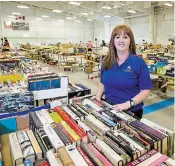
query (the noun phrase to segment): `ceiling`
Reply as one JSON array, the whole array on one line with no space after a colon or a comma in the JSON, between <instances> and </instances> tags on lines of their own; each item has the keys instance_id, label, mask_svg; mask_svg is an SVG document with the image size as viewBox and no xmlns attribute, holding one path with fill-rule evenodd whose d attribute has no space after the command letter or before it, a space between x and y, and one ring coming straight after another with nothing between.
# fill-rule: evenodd
<instances>
[{"instance_id":1,"label":"ceiling","mask_svg":"<svg viewBox=\"0 0 175 166\"><path fill-rule=\"evenodd\" d=\"M62 10L62 13L56 13L56 15L61 16L68 17L73 17L77 19L83 19L100 20L109 20L114 17L128 18L135 17L143 15L147 15L153 11L155 9L168 8L170 7L163 5L167 2L163 1L156 2L156 1L151 2L147 1L95 1L79 1L80 5L79 6L71 4L69 4L69 1L18 1L9 2L23 5L26 5L30 7L38 8L46 10L52 12L53 9L58 10ZM170 1L168 2L174 5L174 1ZM105 9L101 7L106 7L111 9ZM132 12L135 11L135 13L129 13Z\"/></svg>"}]
</instances>

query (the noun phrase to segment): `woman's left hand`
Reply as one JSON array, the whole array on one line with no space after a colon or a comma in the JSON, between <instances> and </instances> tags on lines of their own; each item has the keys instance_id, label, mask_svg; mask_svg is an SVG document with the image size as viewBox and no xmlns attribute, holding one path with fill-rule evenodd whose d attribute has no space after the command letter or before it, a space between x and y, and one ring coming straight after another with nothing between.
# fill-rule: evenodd
<instances>
[{"instance_id":1,"label":"woman's left hand","mask_svg":"<svg viewBox=\"0 0 175 166\"><path fill-rule=\"evenodd\" d=\"M119 104L112 106L112 110L113 109L117 111L121 111L129 109L131 106L130 107L130 103L128 100L127 102Z\"/></svg>"}]
</instances>

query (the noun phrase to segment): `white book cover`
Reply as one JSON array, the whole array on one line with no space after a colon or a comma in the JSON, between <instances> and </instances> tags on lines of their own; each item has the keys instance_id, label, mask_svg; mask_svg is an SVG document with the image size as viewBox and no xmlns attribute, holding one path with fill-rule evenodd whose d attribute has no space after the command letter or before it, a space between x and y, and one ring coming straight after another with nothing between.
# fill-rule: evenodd
<instances>
[{"instance_id":1,"label":"white book cover","mask_svg":"<svg viewBox=\"0 0 175 166\"><path fill-rule=\"evenodd\" d=\"M51 126L52 125L47 124L43 126L43 128L46 133L48 137L51 142L52 146L56 149L57 149L64 146L63 142L62 141Z\"/></svg>"},{"instance_id":2,"label":"white book cover","mask_svg":"<svg viewBox=\"0 0 175 166\"><path fill-rule=\"evenodd\" d=\"M53 119L51 118L47 110L43 109L42 108L41 112L48 123L50 124L54 123Z\"/></svg>"},{"instance_id":3,"label":"white book cover","mask_svg":"<svg viewBox=\"0 0 175 166\"><path fill-rule=\"evenodd\" d=\"M41 111L35 111L35 113L40 120L43 126L47 124L48 124L47 120L46 120Z\"/></svg>"},{"instance_id":4,"label":"white book cover","mask_svg":"<svg viewBox=\"0 0 175 166\"><path fill-rule=\"evenodd\" d=\"M17 165L14 163L22 164L21 160L22 162L23 160L23 156L21 148L18 140L17 137L16 133L10 133L9 136L9 142L11 149L11 153L13 161L13 166ZM18 160L19 160L19 162L15 162Z\"/></svg>"},{"instance_id":5,"label":"white book cover","mask_svg":"<svg viewBox=\"0 0 175 166\"><path fill-rule=\"evenodd\" d=\"M81 119L80 118L66 106L64 106L62 107L65 112L73 119L76 121Z\"/></svg>"},{"instance_id":6,"label":"white book cover","mask_svg":"<svg viewBox=\"0 0 175 166\"><path fill-rule=\"evenodd\" d=\"M88 166L88 165L85 161L84 159L79 152L75 146L76 145L68 145L67 147L66 145L66 150L70 156L76 166Z\"/></svg>"},{"instance_id":7,"label":"white book cover","mask_svg":"<svg viewBox=\"0 0 175 166\"><path fill-rule=\"evenodd\" d=\"M88 99L84 99L82 104L84 105L88 104L89 105L95 110L98 112L103 110L103 108L97 105L90 100Z\"/></svg>"},{"instance_id":8,"label":"white book cover","mask_svg":"<svg viewBox=\"0 0 175 166\"><path fill-rule=\"evenodd\" d=\"M79 126L86 132L90 131L91 129L83 122L79 120L78 123Z\"/></svg>"},{"instance_id":9,"label":"white book cover","mask_svg":"<svg viewBox=\"0 0 175 166\"><path fill-rule=\"evenodd\" d=\"M104 154L108 159L114 166L120 166L120 165L122 166L123 159L112 149L103 141L99 139L96 139L96 143L95 144L101 149ZM120 162L121 164L119 164Z\"/></svg>"},{"instance_id":10,"label":"white book cover","mask_svg":"<svg viewBox=\"0 0 175 166\"><path fill-rule=\"evenodd\" d=\"M49 162L50 166L60 166L60 165L57 161L55 156L52 150L50 150L46 152L46 156Z\"/></svg>"}]
</instances>

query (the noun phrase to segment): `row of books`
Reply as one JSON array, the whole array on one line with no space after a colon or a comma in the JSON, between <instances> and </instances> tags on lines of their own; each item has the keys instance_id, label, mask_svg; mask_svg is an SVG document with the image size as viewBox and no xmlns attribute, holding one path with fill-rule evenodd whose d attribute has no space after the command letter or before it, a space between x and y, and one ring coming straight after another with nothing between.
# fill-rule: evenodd
<instances>
[{"instance_id":1,"label":"row of books","mask_svg":"<svg viewBox=\"0 0 175 166\"><path fill-rule=\"evenodd\" d=\"M174 152L170 144L174 143L170 135L167 135L172 132L145 119L139 121L124 112L116 112L110 109L110 104L105 101L101 104L96 101L85 97L81 100L75 100L72 104L59 106L54 108L54 112L49 112L45 110L30 113L30 126L39 145L42 155L41 160L36 158L36 153L33 158L25 158L30 160L35 162L47 162L51 165L56 166L56 163L62 163L64 165L114 165L120 166L121 165L131 165L135 163L137 165L154 165L155 162L158 165L172 165L173 161L166 155ZM61 157L61 150L62 152L67 157ZM163 136L164 131L168 134ZM172 137L174 137L174 133L172 133ZM22 160L25 160L24 156Z\"/></svg>"}]
</instances>

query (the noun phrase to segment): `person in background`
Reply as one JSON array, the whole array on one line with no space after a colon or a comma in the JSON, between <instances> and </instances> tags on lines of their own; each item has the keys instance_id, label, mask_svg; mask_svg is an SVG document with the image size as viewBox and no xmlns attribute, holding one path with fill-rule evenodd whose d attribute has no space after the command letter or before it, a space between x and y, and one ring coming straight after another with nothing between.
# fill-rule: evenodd
<instances>
[{"instance_id":1,"label":"person in background","mask_svg":"<svg viewBox=\"0 0 175 166\"><path fill-rule=\"evenodd\" d=\"M5 42L4 43L4 47L6 47L10 48L10 45L7 38L5 36L4 40Z\"/></svg>"},{"instance_id":2,"label":"person in background","mask_svg":"<svg viewBox=\"0 0 175 166\"><path fill-rule=\"evenodd\" d=\"M93 46L91 41L88 41L86 44L88 51L88 52L92 52L92 50Z\"/></svg>"},{"instance_id":3,"label":"person in background","mask_svg":"<svg viewBox=\"0 0 175 166\"><path fill-rule=\"evenodd\" d=\"M134 38L133 33L130 28L126 25L118 25L113 29L109 45L109 53L104 59L101 70L101 75L97 93L95 99L101 103L101 98L104 93L106 100L113 104L113 109L117 111L124 111L122 110L130 111L137 117L141 120L143 112L142 106L143 108L143 101L149 96L151 87L151 82L149 73L147 65L140 57L136 55L136 51L135 42Z\"/></svg>"},{"instance_id":4,"label":"person in background","mask_svg":"<svg viewBox=\"0 0 175 166\"><path fill-rule=\"evenodd\" d=\"M102 47L106 47L106 44L104 40L102 40L101 48Z\"/></svg>"},{"instance_id":5,"label":"person in background","mask_svg":"<svg viewBox=\"0 0 175 166\"><path fill-rule=\"evenodd\" d=\"M1 38L1 46L5 45L3 43L3 38Z\"/></svg>"},{"instance_id":6,"label":"person in background","mask_svg":"<svg viewBox=\"0 0 175 166\"><path fill-rule=\"evenodd\" d=\"M174 41L173 39L171 45L175 45L174 42Z\"/></svg>"}]
</instances>

